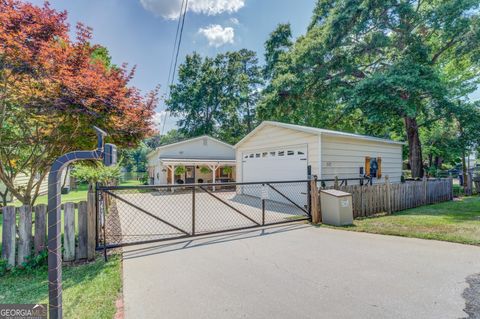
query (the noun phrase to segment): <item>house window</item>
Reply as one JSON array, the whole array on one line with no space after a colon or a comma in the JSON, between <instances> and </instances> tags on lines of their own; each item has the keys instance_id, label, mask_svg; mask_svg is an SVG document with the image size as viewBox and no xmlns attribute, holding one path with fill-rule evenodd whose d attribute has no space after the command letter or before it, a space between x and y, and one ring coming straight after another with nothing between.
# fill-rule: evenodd
<instances>
[{"instance_id":1,"label":"house window","mask_svg":"<svg viewBox=\"0 0 480 319\"><path fill-rule=\"evenodd\" d=\"M257 158L261 157L260 156L260 153L256 153L255 156Z\"/></svg>"},{"instance_id":2,"label":"house window","mask_svg":"<svg viewBox=\"0 0 480 319\"><path fill-rule=\"evenodd\" d=\"M368 176L381 179L382 175L382 161L380 157L373 158L369 157L365 157L365 175Z\"/></svg>"},{"instance_id":3,"label":"house window","mask_svg":"<svg viewBox=\"0 0 480 319\"><path fill-rule=\"evenodd\" d=\"M275 151L271 152L270 151L270 156L273 157L275 157L276 153Z\"/></svg>"},{"instance_id":4,"label":"house window","mask_svg":"<svg viewBox=\"0 0 480 319\"><path fill-rule=\"evenodd\" d=\"M249 155L250 158L253 158L254 156L253 152L252 154Z\"/></svg>"},{"instance_id":5,"label":"house window","mask_svg":"<svg viewBox=\"0 0 480 319\"><path fill-rule=\"evenodd\" d=\"M293 151L287 151L287 155L290 156L294 155L296 153Z\"/></svg>"},{"instance_id":6,"label":"house window","mask_svg":"<svg viewBox=\"0 0 480 319\"><path fill-rule=\"evenodd\" d=\"M305 153L301 151L298 151L297 154L300 155L304 155Z\"/></svg>"},{"instance_id":7,"label":"house window","mask_svg":"<svg viewBox=\"0 0 480 319\"><path fill-rule=\"evenodd\" d=\"M278 156L284 156L285 154L285 152L283 151L279 151L278 154Z\"/></svg>"},{"instance_id":8,"label":"house window","mask_svg":"<svg viewBox=\"0 0 480 319\"><path fill-rule=\"evenodd\" d=\"M248 158L248 155L245 155L244 157L245 159Z\"/></svg>"},{"instance_id":9,"label":"house window","mask_svg":"<svg viewBox=\"0 0 480 319\"><path fill-rule=\"evenodd\" d=\"M268 156L268 152L263 152L262 155L262 157L267 157Z\"/></svg>"}]
</instances>

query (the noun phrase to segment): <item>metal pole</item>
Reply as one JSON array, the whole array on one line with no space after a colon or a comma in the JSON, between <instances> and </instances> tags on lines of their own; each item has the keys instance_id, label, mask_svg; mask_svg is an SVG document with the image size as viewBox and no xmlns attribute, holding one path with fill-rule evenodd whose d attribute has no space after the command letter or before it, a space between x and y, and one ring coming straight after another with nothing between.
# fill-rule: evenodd
<instances>
[{"instance_id":1,"label":"metal pole","mask_svg":"<svg viewBox=\"0 0 480 319\"><path fill-rule=\"evenodd\" d=\"M311 201L312 202L311 186L310 182L307 182L307 208L308 214L311 221L312 214L311 209L312 205ZM310 175L310 179L312 178Z\"/></svg>"},{"instance_id":2,"label":"metal pole","mask_svg":"<svg viewBox=\"0 0 480 319\"><path fill-rule=\"evenodd\" d=\"M104 259L106 263L108 260L107 252L106 237L106 220L105 203L103 203L102 216L102 222L103 240L104 244L103 247ZM102 200L104 200L105 196L102 196Z\"/></svg>"},{"instance_id":3,"label":"metal pole","mask_svg":"<svg viewBox=\"0 0 480 319\"><path fill-rule=\"evenodd\" d=\"M195 234L195 219L196 205L195 201L196 197L196 191L195 186L192 186L192 236L196 235Z\"/></svg>"},{"instance_id":4,"label":"metal pole","mask_svg":"<svg viewBox=\"0 0 480 319\"><path fill-rule=\"evenodd\" d=\"M77 151L68 153L58 158L51 167L48 179L48 269L49 291L49 319L60 319L63 317L62 306L62 273L61 242L61 174L64 168L73 162L80 160L85 160L89 159L94 160L103 158L104 137L106 133L95 127L97 135L97 149L93 151Z\"/></svg>"},{"instance_id":5,"label":"metal pole","mask_svg":"<svg viewBox=\"0 0 480 319\"><path fill-rule=\"evenodd\" d=\"M95 231L95 243L97 249L99 246L99 203L99 196L98 183L96 183L95 188Z\"/></svg>"},{"instance_id":6,"label":"metal pole","mask_svg":"<svg viewBox=\"0 0 480 319\"><path fill-rule=\"evenodd\" d=\"M266 225L265 224L265 199L262 199L262 226Z\"/></svg>"}]
</instances>

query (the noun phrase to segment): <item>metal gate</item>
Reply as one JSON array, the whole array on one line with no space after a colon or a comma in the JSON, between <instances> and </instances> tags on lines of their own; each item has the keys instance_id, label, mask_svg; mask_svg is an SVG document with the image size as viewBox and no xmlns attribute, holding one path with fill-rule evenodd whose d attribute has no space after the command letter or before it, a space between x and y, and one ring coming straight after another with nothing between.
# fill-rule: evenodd
<instances>
[{"instance_id":1,"label":"metal gate","mask_svg":"<svg viewBox=\"0 0 480 319\"><path fill-rule=\"evenodd\" d=\"M311 219L310 208L309 180L289 181L238 183L128 186L100 186L96 187L97 207L97 249L105 250L109 248L203 235Z\"/></svg>"}]
</instances>

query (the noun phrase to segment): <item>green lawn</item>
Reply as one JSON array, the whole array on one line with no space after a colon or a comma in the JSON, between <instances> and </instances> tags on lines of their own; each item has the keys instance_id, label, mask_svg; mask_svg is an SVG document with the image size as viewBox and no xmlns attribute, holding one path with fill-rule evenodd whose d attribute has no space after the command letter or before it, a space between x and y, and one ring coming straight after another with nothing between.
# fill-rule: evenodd
<instances>
[{"instance_id":1,"label":"green lawn","mask_svg":"<svg viewBox=\"0 0 480 319\"><path fill-rule=\"evenodd\" d=\"M468 244L480 245L480 197L470 197L434 205L424 206L400 212L385 216L360 219L354 221L354 225L339 228L354 231L401 236L440 240Z\"/></svg>"},{"instance_id":2,"label":"green lawn","mask_svg":"<svg viewBox=\"0 0 480 319\"><path fill-rule=\"evenodd\" d=\"M113 318L116 311L115 302L121 290L121 262L119 257L111 257L107 264L101 259L94 262L79 266L71 267L63 267L63 296L64 318ZM0 304L11 303L37 303L48 304L48 285L47 270L43 269L28 273L21 273L13 274L9 273L5 276L0 278Z\"/></svg>"},{"instance_id":3,"label":"green lawn","mask_svg":"<svg viewBox=\"0 0 480 319\"><path fill-rule=\"evenodd\" d=\"M73 190L66 194L62 194L61 199L63 203L70 202L77 203L81 201L85 201L87 198L88 184L79 184L77 190ZM141 182L137 180L130 180L119 183L122 186L132 186L141 185ZM48 195L42 195L37 198L35 205L40 204L47 204L48 200ZM18 206L23 205L17 201L12 204Z\"/></svg>"}]
</instances>

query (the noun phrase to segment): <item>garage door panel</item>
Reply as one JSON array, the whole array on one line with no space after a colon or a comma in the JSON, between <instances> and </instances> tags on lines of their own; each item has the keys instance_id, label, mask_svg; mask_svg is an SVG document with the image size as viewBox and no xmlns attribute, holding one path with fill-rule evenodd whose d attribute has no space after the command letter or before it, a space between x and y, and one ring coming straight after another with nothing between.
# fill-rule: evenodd
<instances>
[{"instance_id":1,"label":"garage door panel","mask_svg":"<svg viewBox=\"0 0 480 319\"><path fill-rule=\"evenodd\" d=\"M247 152L242 155L243 173L243 182L250 182L277 181L302 180L307 179L307 147L292 147L278 148L267 150L262 150ZM303 207L307 202L307 187L306 183L296 183L292 184L278 184L274 186L278 191L294 201L297 204ZM263 193L267 195L269 200L292 204L277 192L271 189ZM254 194L249 194L247 188L246 193L252 196L258 196L258 193Z\"/></svg>"}]
</instances>

